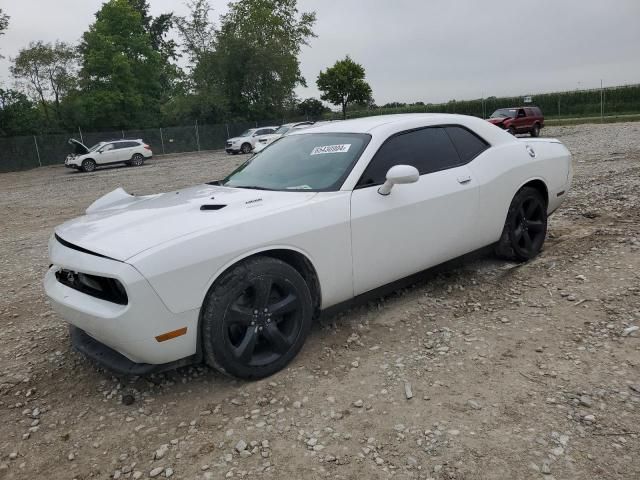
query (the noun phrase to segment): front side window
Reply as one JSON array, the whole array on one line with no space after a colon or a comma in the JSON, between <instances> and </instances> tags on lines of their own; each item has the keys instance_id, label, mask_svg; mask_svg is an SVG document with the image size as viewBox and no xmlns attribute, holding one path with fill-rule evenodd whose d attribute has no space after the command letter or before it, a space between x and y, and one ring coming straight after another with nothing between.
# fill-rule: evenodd
<instances>
[{"instance_id":1,"label":"front side window","mask_svg":"<svg viewBox=\"0 0 640 480\"><path fill-rule=\"evenodd\" d=\"M369 164L358 183L358 187L363 187L384 184L388 170L395 165L408 165L416 167L421 175L454 167L462 163L446 131L440 127L428 127L421 129L402 133L391 137L382 145Z\"/></svg>"},{"instance_id":2,"label":"front side window","mask_svg":"<svg viewBox=\"0 0 640 480\"><path fill-rule=\"evenodd\" d=\"M370 140L370 136L366 134L334 133L314 133L285 136L248 160L221 182L223 186L242 188L251 188L267 190L292 191L310 190L315 191L330 191L339 189L353 166Z\"/></svg>"},{"instance_id":3,"label":"front side window","mask_svg":"<svg viewBox=\"0 0 640 480\"><path fill-rule=\"evenodd\" d=\"M105 152L109 151L114 149L114 144L107 144L102 147L102 151Z\"/></svg>"}]
</instances>

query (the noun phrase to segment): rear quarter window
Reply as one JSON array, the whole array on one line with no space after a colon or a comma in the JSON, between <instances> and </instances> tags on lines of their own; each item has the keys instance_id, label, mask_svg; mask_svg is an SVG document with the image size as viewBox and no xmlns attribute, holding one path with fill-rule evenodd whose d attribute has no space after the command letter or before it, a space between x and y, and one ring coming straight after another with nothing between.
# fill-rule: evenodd
<instances>
[{"instance_id":1,"label":"rear quarter window","mask_svg":"<svg viewBox=\"0 0 640 480\"><path fill-rule=\"evenodd\" d=\"M481 153L489 148L489 144L474 133L461 126L447 126L445 129L454 145L463 164L471 161Z\"/></svg>"}]
</instances>

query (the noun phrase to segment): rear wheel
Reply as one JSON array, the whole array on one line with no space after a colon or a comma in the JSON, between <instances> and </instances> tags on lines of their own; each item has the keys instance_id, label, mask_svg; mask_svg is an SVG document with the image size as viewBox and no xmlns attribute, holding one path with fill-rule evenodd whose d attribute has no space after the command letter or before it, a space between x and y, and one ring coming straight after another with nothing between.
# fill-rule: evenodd
<instances>
[{"instance_id":1,"label":"rear wheel","mask_svg":"<svg viewBox=\"0 0 640 480\"><path fill-rule=\"evenodd\" d=\"M202 325L203 351L207 364L228 375L249 379L262 378L271 375L285 367L296 355L301 348L311 327L313 307L309 288L302 276L290 265L280 260L268 257L255 257L247 260L233 267L219 278L208 293L203 306Z\"/></svg>"},{"instance_id":2,"label":"rear wheel","mask_svg":"<svg viewBox=\"0 0 640 480\"><path fill-rule=\"evenodd\" d=\"M538 137L540 133L540 125L536 123L532 128L530 133L531 137Z\"/></svg>"},{"instance_id":3,"label":"rear wheel","mask_svg":"<svg viewBox=\"0 0 640 480\"><path fill-rule=\"evenodd\" d=\"M526 261L532 259L540 252L546 236L547 226L547 209L545 200L539 191L531 187L524 187L513 197L507 216L502 235L496 248L496 253L500 256L509 260Z\"/></svg>"},{"instance_id":4,"label":"rear wheel","mask_svg":"<svg viewBox=\"0 0 640 480\"><path fill-rule=\"evenodd\" d=\"M241 145L241 150L243 154L247 154L251 152L252 148L250 144L249 143L245 143Z\"/></svg>"},{"instance_id":5,"label":"rear wheel","mask_svg":"<svg viewBox=\"0 0 640 480\"><path fill-rule=\"evenodd\" d=\"M92 159L87 159L82 162L82 166L81 167L84 172L91 172L95 170L96 166L96 162Z\"/></svg>"},{"instance_id":6,"label":"rear wheel","mask_svg":"<svg viewBox=\"0 0 640 480\"><path fill-rule=\"evenodd\" d=\"M142 154L136 153L138 154L134 154L130 162L130 165L135 166L142 166L144 162L144 157Z\"/></svg>"}]
</instances>

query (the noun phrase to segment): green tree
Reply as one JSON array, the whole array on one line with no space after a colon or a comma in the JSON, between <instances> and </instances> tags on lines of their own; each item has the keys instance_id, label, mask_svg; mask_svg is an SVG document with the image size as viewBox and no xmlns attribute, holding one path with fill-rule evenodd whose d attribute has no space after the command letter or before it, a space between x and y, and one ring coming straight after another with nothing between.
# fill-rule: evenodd
<instances>
[{"instance_id":1,"label":"green tree","mask_svg":"<svg viewBox=\"0 0 640 480\"><path fill-rule=\"evenodd\" d=\"M144 30L149 34L152 48L160 54L162 61L162 71L160 80L162 91L162 97L161 102L164 103L174 95L177 84L183 73L174 62L178 59L177 45L176 41L169 35L176 22L173 12L169 13L164 13L154 17L149 12L149 5L147 0L128 0L130 4L141 16Z\"/></svg>"},{"instance_id":2,"label":"green tree","mask_svg":"<svg viewBox=\"0 0 640 480\"><path fill-rule=\"evenodd\" d=\"M39 112L33 103L21 92L14 90L5 90L0 88L0 136L9 136L22 135L30 133L36 133L40 120Z\"/></svg>"},{"instance_id":3,"label":"green tree","mask_svg":"<svg viewBox=\"0 0 640 480\"><path fill-rule=\"evenodd\" d=\"M228 111L237 117L254 118L273 118L281 115L288 104L294 100L294 90L297 85L307 85L300 72L298 56L301 49L314 35L312 28L316 19L314 12L298 13L297 0L239 0L229 5L229 12L222 17L220 29L217 35L215 53L207 64L209 70L216 73L213 78L227 104Z\"/></svg>"},{"instance_id":4,"label":"green tree","mask_svg":"<svg viewBox=\"0 0 640 480\"><path fill-rule=\"evenodd\" d=\"M371 101L372 93L371 87L365 80L365 70L363 66L355 62L348 56L345 59L337 61L334 66L330 67L325 71L321 71L316 82L319 89L322 92L321 99L329 102L335 105L341 106L343 118L346 118L347 106L351 103L365 103Z\"/></svg>"},{"instance_id":5,"label":"green tree","mask_svg":"<svg viewBox=\"0 0 640 480\"><path fill-rule=\"evenodd\" d=\"M60 106L62 98L77 85L77 63L78 57L76 48L64 42L48 43L39 41L30 43L28 47L20 50L19 54L14 60L11 69L12 75L30 96L41 105L47 121L51 120L49 112L51 102L59 120L60 118Z\"/></svg>"},{"instance_id":6,"label":"green tree","mask_svg":"<svg viewBox=\"0 0 640 480\"><path fill-rule=\"evenodd\" d=\"M162 86L163 62L162 55L153 48L151 36L145 29L144 21L140 12L135 9L128 0L108 0L96 14L96 20L83 35L80 47L82 58L82 67L80 75L83 94L80 100L87 121L94 127L113 127L124 128L148 126L158 123Z\"/></svg>"},{"instance_id":7,"label":"green tree","mask_svg":"<svg viewBox=\"0 0 640 480\"><path fill-rule=\"evenodd\" d=\"M215 65L215 51L216 31L213 23L210 18L212 10L208 0L190 0L187 4L190 14L185 17L177 17L176 24L182 43L183 53L187 56L189 73L187 77L180 85L182 92L164 107L167 120L173 123L179 123L189 120L197 119L206 122L219 122L225 116L226 108L226 102L221 93L217 69Z\"/></svg>"},{"instance_id":8,"label":"green tree","mask_svg":"<svg viewBox=\"0 0 640 480\"><path fill-rule=\"evenodd\" d=\"M2 8L0 8L0 35L4 35L6 29L8 28L10 16L3 12Z\"/></svg>"},{"instance_id":9,"label":"green tree","mask_svg":"<svg viewBox=\"0 0 640 480\"><path fill-rule=\"evenodd\" d=\"M0 9L0 36L4 35L5 31L8 27L10 18L10 16L4 13L1 7ZM4 58L1 54L0 59Z\"/></svg>"},{"instance_id":10,"label":"green tree","mask_svg":"<svg viewBox=\"0 0 640 480\"><path fill-rule=\"evenodd\" d=\"M315 119L319 118L322 114L330 110L319 100L315 98L308 98L301 102L297 106L297 111L299 115L303 115Z\"/></svg>"},{"instance_id":11,"label":"green tree","mask_svg":"<svg viewBox=\"0 0 640 480\"><path fill-rule=\"evenodd\" d=\"M205 55L213 54L215 47L215 39L216 33L214 23L210 20L210 16L212 9L208 0L189 0L187 4L190 13L188 17L178 17L176 23L181 38L183 43L183 50L187 55L191 64L191 68L195 68Z\"/></svg>"}]
</instances>

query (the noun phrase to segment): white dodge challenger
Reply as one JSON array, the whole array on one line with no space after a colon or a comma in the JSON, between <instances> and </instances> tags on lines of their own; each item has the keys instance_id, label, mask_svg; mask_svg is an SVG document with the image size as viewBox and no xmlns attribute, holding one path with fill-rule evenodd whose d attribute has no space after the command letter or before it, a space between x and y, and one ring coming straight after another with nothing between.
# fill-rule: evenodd
<instances>
[{"instance_id":1,"label":"white dodge challenger","mask_svg":"<svg viewBox=\"0 0 640 480\"><path fill-rule=\"evenodd\" d=\"M114 371L139 375L201 361L227 374L243 378L263 378L285 367L302 347L315 315L329 307L347 304L353 299L450 259L493 244L500 256L523 262L539 254L545 238L548 217L566 198L572 178L571 153L556 139L519 139L481 119L461 115L415 114L372 117L322 125L287 135L244 163L223 180L157 195L133 196L119 188L94 202L83 216L58 226L49 241L50 266L43 283L54 309L70 323L73 347Z\"/></svg>"}]
</instances>

